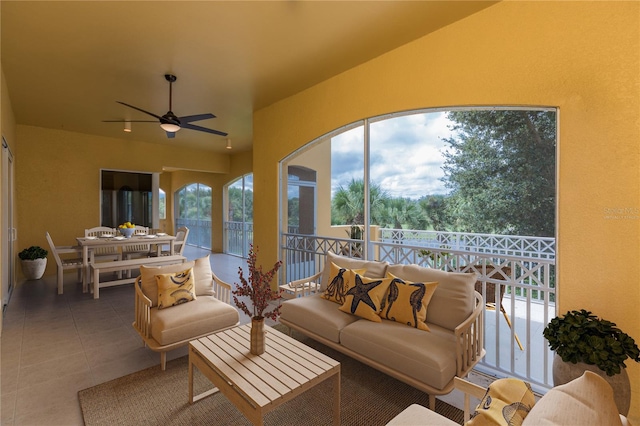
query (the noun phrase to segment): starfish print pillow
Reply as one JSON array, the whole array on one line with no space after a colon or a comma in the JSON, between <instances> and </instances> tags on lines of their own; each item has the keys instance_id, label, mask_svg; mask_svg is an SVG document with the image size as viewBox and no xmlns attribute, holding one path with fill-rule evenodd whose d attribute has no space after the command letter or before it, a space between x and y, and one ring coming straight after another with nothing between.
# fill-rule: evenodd
<instances>
[{"instance_id":1,"label":"starfish print pillow","mask_svg":"<svg viewBox=\"0 0 640 426\"><path fill-rule=\"evenodd\" d=\"M370 278L355 274L354 279L354 285L346 291L345 300L339 310L353 314L365 319L375 322L382 322L379 314L382 302L391 282L392 278Z\"/></svg>"}]
</instances>

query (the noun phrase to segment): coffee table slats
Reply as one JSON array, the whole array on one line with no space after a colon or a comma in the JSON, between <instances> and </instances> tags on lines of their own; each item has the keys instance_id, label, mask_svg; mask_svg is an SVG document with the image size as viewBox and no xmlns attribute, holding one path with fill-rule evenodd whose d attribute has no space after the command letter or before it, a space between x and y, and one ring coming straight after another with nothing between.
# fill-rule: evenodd
<instances>
[{"instance_id":1,"label":"coffee table slats","mask_svg":"<svg viewBox=\"0 0 640 426\"><path fill-rule=\"evenodd\" d=\"M266 352L259 356L253 356L253 361L268 370L271 369L278 370L273 372L276 374L281 374L278 377L286 384L292 388L307 381L307 378L296 371L291 369L289 365L284 363L279 359L268 352ZM243 338L243 333L229 333L228 336L235 340L236 344L242 346L247 352L249 349L249 342L247 338Z\"/></svg>"},{"instance_id":2,"label":"coffee table slats","mask_svg":"<svg viewBox=\"0 0 640 426\"><path fill-rule=\"evenodd\" d=\"M209 336L209 340L202 342L206 345L211 342L216 346L211 347L212 350L216 347L220 348L227 354L238 362L240 368L236 370L241 374L250 379L250 381L268 397L271 399L278 398L267 389L273 389L279 395L285 394L298 385L295 381L287 385L277 376L271 371L269 366L264 362L260 362L260 358L250 354L233 346L235 341L224 333L220 333Z\"/></svg>"},{"instance_id":3,"label":"coffee table slats","mask_svg":"<svg viewBox=\"0 0 640 426\"><path fill-rule=\"evenodd\" d=\"M211 365L216 372L239 393L243 395L247 399L262 407L266 405L270 404L271 400L261 392L254 387L254 385L247 380L227 364L227 360L221 358L213 351L203 344L197 341L191 343L196 350L202 354L205 359L211 361L213 365Z\"/></svg>"},{"instance_id":4,"label":"coffee table slats","mask_svg":"<svg viewBox=\"0 0 640 426\"><path fill-rule=\"evenodd\" d=\"M274 329L274 342L278 341L278 344L283 344L285 341L283 337L287 338L286 342L295 347L297 352L303 353L307 353L306 359L318 366L324 369L330 368L336 364L335 360L325 355L294 339L292 339Z\"/></svg>"}]
</instances>

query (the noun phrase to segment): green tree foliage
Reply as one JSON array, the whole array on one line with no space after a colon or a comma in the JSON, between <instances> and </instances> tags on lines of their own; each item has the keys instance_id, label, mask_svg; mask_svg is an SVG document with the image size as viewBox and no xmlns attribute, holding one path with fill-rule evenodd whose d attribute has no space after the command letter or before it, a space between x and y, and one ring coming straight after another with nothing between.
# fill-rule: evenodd
<instances>
[{"instance_id":1,"label":"green tree foliage","mask_svg":"<svg viewBox=\"0 0 640 426\"><path fill-rule=\"evenodd\" d=\"M244 212L244 222L253 222L253 191L245 188L244 195L244 211L243 208L243 191L241 187L236 187L232 186L228 188L228 199L229 221L243 222L243 210Z\"/></svg>"},{"instance_id":2,"label":"green tree foliage","mask_svg":"<svg viewBox=\"0 0 640 426\"><path fill-rule=\"evenodd\" d=\"M472 232L540 236L555 236L555 113L538 111L498 111L456 111L448 113L448 118L456 123L452 129L456 135L445 140L450 146L444 166L445 175L444 182L451 191L447 206L449 214L455 218L454 229L464 232Z\"/></svg>"},{"instance_id":3,"label":"green tree foliage","mask_svg":"<svg viewBox=\"0 0 640 426\"><path fill-rule=\"evenodd\" d=\"M351 224L361 225L364 224L364 180L352 180L347 188L340 186L334 195L332 202L332 224L336 225ZM370 198L370 208L371 222L374 224L379 224L383 222L386 208L385 204L388 199L388 195L376 184L371 184L369 188Z\"/></svg>"}]
</instances>

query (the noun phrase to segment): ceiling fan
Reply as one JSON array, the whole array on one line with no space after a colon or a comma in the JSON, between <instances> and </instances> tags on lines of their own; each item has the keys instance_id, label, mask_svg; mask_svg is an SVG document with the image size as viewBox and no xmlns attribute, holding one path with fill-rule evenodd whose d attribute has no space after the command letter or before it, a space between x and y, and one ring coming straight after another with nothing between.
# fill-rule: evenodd
<instances>
[{"instance_id":1,"label":"ceiling fan","mask_svg":"<svg viewBox=\"0 0 640 426\"><path fill-rule=\"evenodd\" d=\"M176 132L182 129L189 129L213 134L223 136L229 135L224 132L195 125L190 123L198 121L217 117L213 114L209 113L185 116L177 117L172 111L172 85L177 79L176 75L169 74L165 74L165 79L170 83L169 98L169 111L165 114L161 116L132 105L119 101L116 102L154 117L158 120L103 120L103 122L159 122L161 128L165 131L168 138L174 138Z\"/></svg>"}]
</instances>

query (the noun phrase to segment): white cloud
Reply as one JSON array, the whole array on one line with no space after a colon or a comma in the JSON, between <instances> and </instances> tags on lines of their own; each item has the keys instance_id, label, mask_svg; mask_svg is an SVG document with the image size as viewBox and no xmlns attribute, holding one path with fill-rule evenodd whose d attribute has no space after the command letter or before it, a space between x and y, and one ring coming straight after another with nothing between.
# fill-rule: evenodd
<instances>
[{"instance_id":1,"label":"white cloud","mask_svg":"<svg viewBox=\"0 0 640 426\"><path fill-rule=\"evenodd\" d=\"M442 167L444 161L443 152L448 146L442 139L450 136L449 125L445 112L435 112L407 115L388 119L371 124L371 179L392 197L419 198L426 195L447 193L441 179L444 175ZM359 127L332 138L332 186L335 190L339 186L347 187L351 179L363 179L363 128Z\"/></svg>"}]
</instances>

